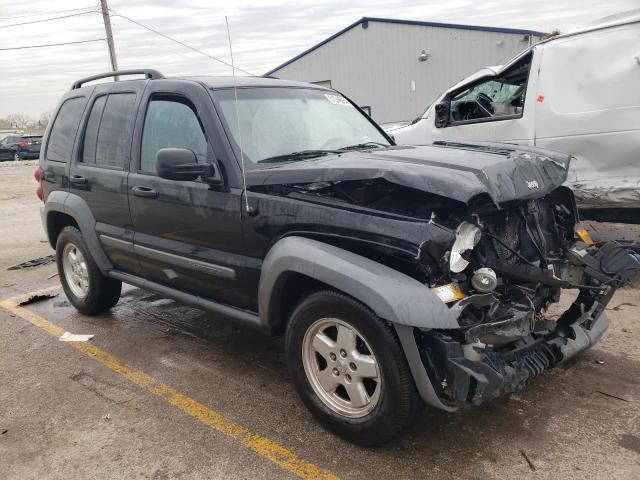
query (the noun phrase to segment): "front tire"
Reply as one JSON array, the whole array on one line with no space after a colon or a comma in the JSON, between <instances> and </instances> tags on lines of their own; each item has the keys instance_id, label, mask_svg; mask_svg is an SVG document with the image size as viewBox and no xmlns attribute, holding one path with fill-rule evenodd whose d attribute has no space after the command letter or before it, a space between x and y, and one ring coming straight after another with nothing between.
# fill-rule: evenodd
<instances>
[{"instance_id":1,"label":"front tire","mask_svg":"<svg viewBox=\"0 0 640 480\"><path fill-rule=\"evenodd\" d=\"M350 441L363 446L377 446L391 440L408 426L418 410L420 403L405 356L392 328L362 304L343 294L332 291L322 291L310 295L295 309L288 324L285 341L285 350L289 371L299 394L306 405L323 426Z\"/></svg>"},{"instance_id":2,"label":"front tire","mask_svg":"<svg viewBox=\"0 0 640 480\"><path fill-rule=\"evenodd\" d=\"M76 227L66 226L58 237L56 244L56 258L59 277L66 295L72 305L80 312L86 315L97 315L105 312L114 307L120 298L122 282L102 275L92 258L81 233Z\"/></svg>"},{"instance_id":3,"label":"front tire","mask_svg":"<svg viewBox=\"0 0 640 480\"><path fill-rule=\"evenodd\" d=\"M13 157L14 161L18 161L22 160L22 159L21 155L17 152L15 152Z\"/></svg>"}]
</instances>

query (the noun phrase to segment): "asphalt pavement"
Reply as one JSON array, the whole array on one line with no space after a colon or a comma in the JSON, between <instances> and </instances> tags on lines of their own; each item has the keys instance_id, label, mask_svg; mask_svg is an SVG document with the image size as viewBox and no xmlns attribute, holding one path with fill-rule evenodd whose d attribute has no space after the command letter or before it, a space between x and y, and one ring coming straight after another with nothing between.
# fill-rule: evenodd
<instances>
[{"instance_id":1,"label":"asphalt pavement","mask_svg":"<svg viewBox=\"0 0 640 480\"><path fill-rule=\"evenodd\" d=\"M323 430L304 408L287 376L281 341L242 328L150 292L127 286L119 304L108 314L91 318L79 314L70 306L59 286L54 264L7 271L10 266L52 253L41 227L31 165L14 165L0 168L0 471L3 479L109 479L116 478L183 479L324 478L363 479L537 479L640 479L640 291L632 287L618 291L608 309L611 327L600 345L536 379L525 390L479 407L469 407L453 415L425 408L407 434L382 448L367 449L354 446ZM90 342L64 343L58 338L64 332L95 335ZM53 297L23 306L16 305L39 292Z\"/></svg>"}]
</instances>

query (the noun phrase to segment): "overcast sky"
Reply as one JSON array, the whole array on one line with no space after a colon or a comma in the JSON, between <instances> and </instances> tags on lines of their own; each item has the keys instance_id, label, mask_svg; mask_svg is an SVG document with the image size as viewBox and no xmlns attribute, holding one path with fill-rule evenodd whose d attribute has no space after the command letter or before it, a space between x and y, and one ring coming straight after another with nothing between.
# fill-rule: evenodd
<instances>
[{"instance_id":1,"label":"overcast sky","mask_svg":"<svg viewBox=\"0 0 640 480\"><path fill-rule=\"evenodd\" d=\"M605 16L636 8L640 0L484 0L351 0L347 2L339 0L254 1L248 0L221 1L215 0L136 1L108 0L111 9L226 61L229 57L224 18L229 17L236 65L254 74L262 74L364 16L518 28L547 31L557 28L565 32ZM97 13L97 0L34 0L27 2L0 0L0 117L13 113L36 115L54 108L59 98L75 79L111 69L105 41L68 46L2 51L6 48L105 38L102 16ZM230 68L172 42L116 16L112 20L119 68L149 67L158 69L166 75L230 75ZM89 13L59 20L6 27L13 24L85 12ZM61 12L61 10L86 8L86 10Z\"/></svg>"}]
</instances>

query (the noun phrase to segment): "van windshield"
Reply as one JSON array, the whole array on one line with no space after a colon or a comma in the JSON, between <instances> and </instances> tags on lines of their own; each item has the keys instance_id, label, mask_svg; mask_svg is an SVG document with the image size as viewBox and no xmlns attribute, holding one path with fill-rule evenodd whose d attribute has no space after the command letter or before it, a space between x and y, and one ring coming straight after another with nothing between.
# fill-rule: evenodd
<instances>
[{"instance_id":1,"label":"van windshield","mask_svg":"<svg viewBox=\"0 0 640 480\"><path fill-rule=\"evenodd\" d=\"M236 143L242 147L245 157L256 163L265 163L297 160L342 150L362 148L376 148L390 146L389 142L370 120L337 92L307 88L256 87L237 89L237 107L233 89L214 90L213 94L220 105L224 119Z\"/></svg>"}]
</instances>

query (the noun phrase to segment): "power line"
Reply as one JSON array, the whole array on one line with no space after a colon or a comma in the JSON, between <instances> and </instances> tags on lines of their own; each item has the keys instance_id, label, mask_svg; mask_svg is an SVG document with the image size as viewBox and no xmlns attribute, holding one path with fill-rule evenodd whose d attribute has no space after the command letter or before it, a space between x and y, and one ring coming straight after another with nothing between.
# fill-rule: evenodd
<instances>
[{"instance_id":1,"label":"power line","mask_svg":"<svg viewBox=\"0 0 640 480\"><path fill-rule=\"evenodd\" d=\"M37 45L24 46L16 47L4 48L0 48L0 51L14 50L31 49L35 48L52 47L68 45L81 44L101 41L105 41L105 38L96 39L77 41L60 43Z\"/></svg>"},{"instance_id":2,"label":"power line","mask_svg":"<svg viewBox=\"0 0 640 480\"><path fill-rule=\"evenodd\" d=\"M30 17L55 14L71 12L76 11L89 9L90 8L95 9L95 6L88 6L90 7L85 7L72 9L53 11L38 13L25 14L21 15L5 17L0 17L0 20L6 20L20 18Z\"/></svg>"},{"instance_id":3,"label":"power line","mask_svg":"<svg viewBox=\"0 0 640 480\"><path fill-rule=\"evenodd\" d=\"M181 45L189 49L207 57L235 69L247 74L247 75L254 76L251 73L238 67L235 67L231 64L221 59L207 53L199 49L178 40L143 24L117 12L111 9L109 9L113 16L121 17L131 22L164 38Z\"/></svg>"},{"instance_id":4,"label":"power line","mask_svg":"<svg viewBox=\"0 0 640 480\"><path fill-rule=\"evenodd\" d=\"M0 25L0 29L5 28L13 27L23 25L45 22L62 19L79 16L89 14L93 14L98 13L95 11L89 11L73 14L67 15L51 18L44 19L18 23L6 25Z\"/></svg>"}]
</instances>

